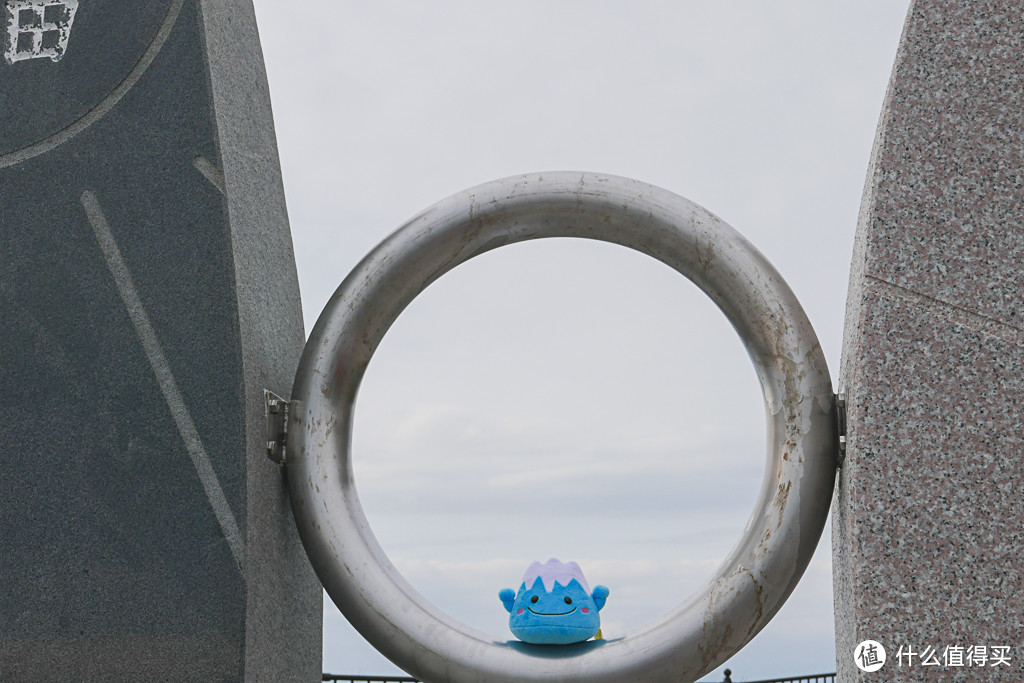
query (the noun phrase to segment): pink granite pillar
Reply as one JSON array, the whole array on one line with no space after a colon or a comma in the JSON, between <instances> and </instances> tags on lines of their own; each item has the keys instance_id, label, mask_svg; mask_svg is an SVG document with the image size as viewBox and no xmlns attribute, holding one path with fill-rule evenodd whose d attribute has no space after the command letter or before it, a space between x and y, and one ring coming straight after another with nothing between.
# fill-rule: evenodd
<instances>
[{"instance_id":1,"label":"pink granite pillar","mask_svg":"<svg viewBox=\"0 0 1024 683\"><path fill-rule=\"evenodd\" d=\"M879 125L858 226L848 302L841 384L848 397L848 445L834 511L834 557L838 672L840 681L1024 681L1024 303L1024 4L1019 0L916 0L911 6ZM875 673L861 673L854 661L856 645L869 638L882 643L889 660Z\"/></svg>"}]
</instances>

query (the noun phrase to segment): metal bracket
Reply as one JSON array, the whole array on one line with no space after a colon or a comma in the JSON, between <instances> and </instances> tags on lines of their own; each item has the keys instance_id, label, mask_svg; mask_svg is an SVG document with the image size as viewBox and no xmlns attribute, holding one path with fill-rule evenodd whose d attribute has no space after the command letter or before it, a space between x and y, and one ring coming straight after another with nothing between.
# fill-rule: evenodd
<instances>
[{"instance_id":1,"label":"metal bracket","mask_svg":"<svg viewBox=\"0 0 1024 683\"><path fill-rule=\"evenodd\" d=\"M845 459L847 444L847 421L846 398L846 393L841 391L835 395L837 421L838 447L839 454L837 466L841 468Z\"/></svg>"},{"instance_id":2,"label":"metal bracket","mask_svg":"<svg viewBox=\"0 0 1024 683\"><path fill-rule=\"evenodd\" d=\"M288 423L289 402L268 390L264 390L266 426L266 443L267 455L270 460L281 466L286 466L287 423Z\"/></svg>"}]
</instances>

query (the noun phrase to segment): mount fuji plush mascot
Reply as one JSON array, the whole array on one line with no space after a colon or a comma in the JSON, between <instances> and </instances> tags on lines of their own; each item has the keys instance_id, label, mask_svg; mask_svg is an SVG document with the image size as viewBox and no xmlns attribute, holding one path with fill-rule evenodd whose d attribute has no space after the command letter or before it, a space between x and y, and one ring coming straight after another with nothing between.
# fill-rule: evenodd
<instances>
[{"instance_id":1,"label":"mount fuji plush mascot","mask_svg":"<svg viewBox=\"0 0 1024 683\"><path fill-rule=\"evenodd\" d=\"M554 558L545 563L533 562L525 572L518 593L507 588L500 591L499 597L510 616L509 626L513 634L522 641L535 644L568 644L582 642L596 636L600 639L600 618L598 612L604 607L609 591L604 585L597 585L592 592L578 564L574 562L563 563Z\"/></svg>"}]
</instances>

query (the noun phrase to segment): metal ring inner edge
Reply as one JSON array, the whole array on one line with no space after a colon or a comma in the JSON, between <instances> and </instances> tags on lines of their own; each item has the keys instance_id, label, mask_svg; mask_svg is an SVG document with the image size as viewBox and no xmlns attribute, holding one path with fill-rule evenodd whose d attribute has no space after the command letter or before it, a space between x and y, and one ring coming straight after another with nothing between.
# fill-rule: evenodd
<instances>
[{"instance_id":1,"label":"metal ring inner edge","mask_svg":"<svg viewBox=\"0 0 1024 683\"><path fill-rule=\"evenodd\" d=\"M524 175L487 183L449 197L414 217L370 252L344 280L323 311L305 347L293 386L289 423L287 480L294 516L307 553L324 587L349 621L375 647L398 666L425 681L694 681L729 658L766 625L795 587L818 543L831 504L837 461L835 406L831 381L817 337L796 298L774 267L734 229L700 206L666 190L634 180L600 174L559 172ZM421 596L397 571L373 535L356 493L350 454L353 413L359 383L380 340L400 313L426 286L463 261L505 244L547 237L579 237L615 243L649 255L689 278L717 304L742 338L760 380L767 413L767 464L758 500L742 536L706 587L665 615L619 638L567 646L535 646L498 640L456 621Z\"/></svg>"}]
</instances>

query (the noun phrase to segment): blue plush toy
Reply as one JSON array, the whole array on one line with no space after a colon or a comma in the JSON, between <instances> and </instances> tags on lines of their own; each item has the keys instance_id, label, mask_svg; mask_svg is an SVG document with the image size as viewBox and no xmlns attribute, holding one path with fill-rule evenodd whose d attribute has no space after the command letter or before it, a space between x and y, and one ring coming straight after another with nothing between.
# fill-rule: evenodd
<instances>
[{"instance_id":1,"label":"blue plush toy","mask_svg":"<svg viewBox=\"0 0 1024 683\"><path fill-rule=\"evenodd\" d=\"M535 644L566 644L582 642L594 637L600 638L600 618L598 612L604 607L609 591L604 585L597 585L592 592L578 564L574 562L563 563L553 557L546 563L533 562L526 571L518 593L507 588L500 591L499 597L510 616L509 626L513 634L522 641Z\"/></svg>"}]
</instances>

